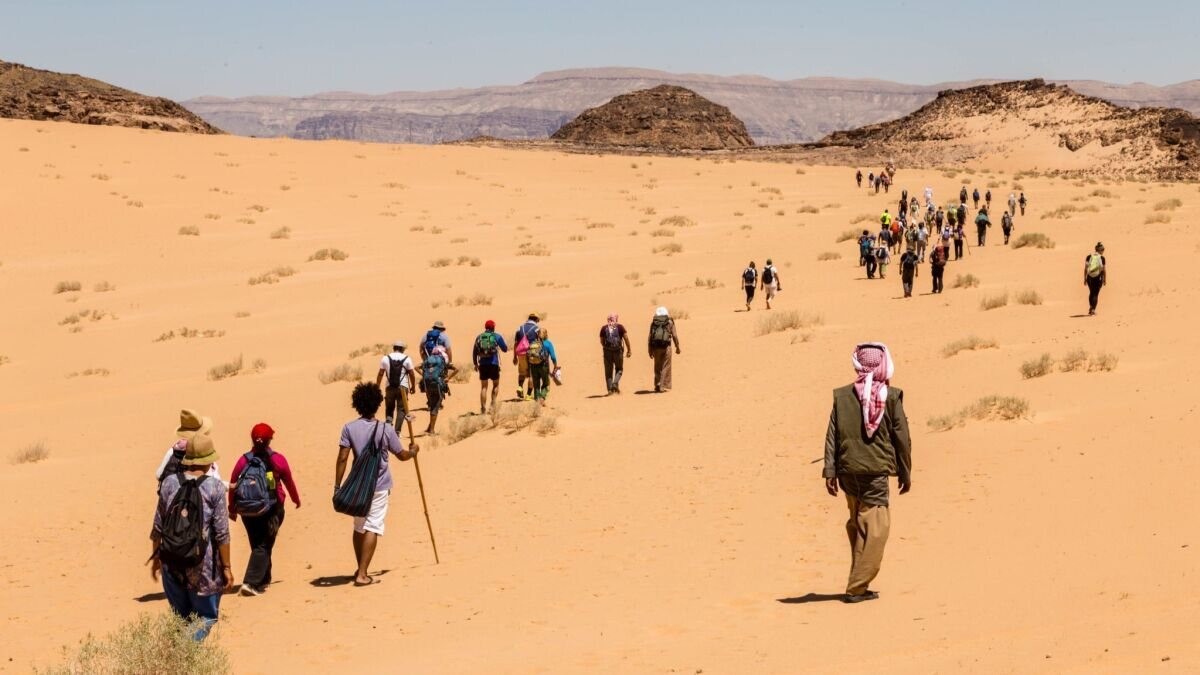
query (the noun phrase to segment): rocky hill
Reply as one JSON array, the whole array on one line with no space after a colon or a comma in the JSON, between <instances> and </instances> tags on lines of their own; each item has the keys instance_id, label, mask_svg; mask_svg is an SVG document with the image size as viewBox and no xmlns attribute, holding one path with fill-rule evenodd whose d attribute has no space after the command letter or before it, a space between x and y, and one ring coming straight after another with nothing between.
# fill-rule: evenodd
<instances>
[{"instance_id":1,"label":"rocky hill","mask_svg":"<svg viewBox=\"0 0 1200 675\"><path fill-rule=\"evenodd\" d=\"M685 87L730 110L745 123L750 136L760 145L815 141L833 132L902 117L934 99L939 91L996 82L992 81L951 82L925 86L864 79L810 78L782 81L752 75L727 77L699 74L681 74L637 68L596 68L547 72L519 85L427 92L400 92L378 95L339 92L300 97L199 98L183 102L191 110L221 128L240 135L313 137L425 143L484 135L523 140L547 138L561 123L622 93L667 84ZM1119 85L1090 81L1066 81L1077 91L1127 106L1179 107L1200 115L1200 84L1200 80L1164 87L1141 84Z\"/></svg>"},{"instance_id":2,"label":"rocky hill","mask_svg":"<svg viewBox=\"0 0 1200 675\"><path fill-rule=\"evenodd\" d=\"M182 106L165 98L149 97L96 80L72 74L65 74L31 68L24 65L0 61L0 118L62 121L89 124L109 125L179 132L210 134L222 132Z\"/></svg>"},{"instance_id":3,"label":"rocky hill","mask_svg":"<svg viewBox=\"0 0 1200 675\"><path fill-rule=\"evenodd\" d=\"M1037 157L1037 165L1045 169L1105 174L1144 175L1167 179L1190 179L1200 177L1200 120L1183 110L1166 108L1128 108L1075 92L1071 88L1037 79L942 91L936 99L904 118L847 131L836 132L809 147L820 149L841 149L857 152L867 160L889 160L903 165L934 166L956 161L986 159L1000 161L1009 156Z\"/></svg>"},{"instance_id":4,"label":"rocky hill","mask_svg":"<svg viewBox=\"0 0 1200 675\"><path fill-rule=\"evenodd\" d=\"M552 135L552 139L587 145L648 148L666 150L708 150L745 148L755 145L742 121L733 115L727 107L718 105L686 88L670 85L662 85L652 88L623 94L600 106L586 110Z\"/></svg>"}]
</instances>

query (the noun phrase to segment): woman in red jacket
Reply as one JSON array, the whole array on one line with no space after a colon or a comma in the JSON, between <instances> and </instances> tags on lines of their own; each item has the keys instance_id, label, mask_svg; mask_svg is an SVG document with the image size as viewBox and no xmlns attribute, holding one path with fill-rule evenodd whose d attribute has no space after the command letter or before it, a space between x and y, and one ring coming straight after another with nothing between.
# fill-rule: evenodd
<instances>
[{"instance_id":1,"label":"woman in red jacket","mask_svg":"<svg viewBox=\"0 0 1200 675\"><path fill-rule=\"evenodd\" d=\"M251 433L253 444L251 451L238 458L231 476L232 487L229 493L229 512L231 520L237 520L236 504L237 482L252 460L260 460L265 465L267 486L274 500L266 511L258 515L243 515L243 521L247 534L251 551L241 587L241 595L256 596L265 591L272 578L272 552L279 529L284 519L284 490L285 486L296 508L300 508L301 502L288 462L283 455L272 450L270 446L274 435L273 429L264 422L254 426Z\"/></svg>"}]
</instances>

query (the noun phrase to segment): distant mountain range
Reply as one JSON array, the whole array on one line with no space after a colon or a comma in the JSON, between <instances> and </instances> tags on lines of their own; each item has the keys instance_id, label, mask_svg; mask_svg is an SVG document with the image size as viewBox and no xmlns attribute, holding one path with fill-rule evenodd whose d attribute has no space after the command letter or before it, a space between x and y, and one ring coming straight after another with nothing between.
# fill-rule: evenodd
<instances>
[{"instance_id":1,"label":"distant mountain range","mask_svg":"<svg viewBox=\"0 0 1200 675\"><path fill-rule=\"evenodd\" d=\"M697 74L679 74L636 68L599 68L550 71L518 85L426 92L398 92L380 95L334 92L298 97L259 96L233 99L206 96L182 102L184 106L215 126L235 134L310 139L342 139L393 142L433 143L485 136L516 140L544 139L586 109L597 106L618 95L663 84L684 86L729 109L744 122L752 138L760 145L816 141L830 133L899 118L932 101L939 91L1000 82L990 80L914 85L867 79L811 78L784 81L749 75L731 77ZM1086 80L1062 80L1075 91L1129 107L1176 107L1200 115L1200 79L1163 87L1139 83L1122 85Z\"/></svg>"}]
</instances>

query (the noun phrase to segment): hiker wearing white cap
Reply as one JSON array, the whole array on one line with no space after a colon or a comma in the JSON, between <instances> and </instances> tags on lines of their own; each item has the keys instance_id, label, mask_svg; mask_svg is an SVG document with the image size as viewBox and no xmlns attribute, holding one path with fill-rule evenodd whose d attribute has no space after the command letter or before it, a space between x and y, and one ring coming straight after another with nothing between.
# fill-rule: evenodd
<instances>
[{"instance_id":1,"label":"hiker wearing white cap","mask_svg":"<svg viewBox=\"0 0 1200 675\"><path fill-rule=\"evenodd\" d=\"M889 384L894 372L894 364L886 346L879 343L865 343L857 346L851 358L857 377L854 383L834 390L832 410L826 436L823 475L828 493L836 497L840 488L845 494L849 511L846 528L850 543L852 563L844 599L849 604L878 598L878 594L868 588L879 572L890 529L889 494L889 475L899 476L899 494L906 494L911 488L911 445L907 419L903 407L903 391Z\"/></svg>"},{"instance_id":2,"label":"hiker wearing white cap","mask_svg":"<svg viewBox=\"0 0 1200 675\"><path fill-rule=\"evenodd\" d=\"M415 366L411 357L405 353L407 346L406 340L398 339L393 342L393 351L382 358L376 380L376 386L381 386L385 377L387 378L387 386L385 390L385 422L399 428L401 420L407 420L411 424L409 397L416 379Z\"/></svg>"},{"instance_id":3,"label":"hiker wearing white cap","mask_svg":"<svg viewBox=\"0 0 1200 675\"><path fill-rule=\"evenodd\" d=\"M176 431L177 440L166 452L156 471L156 478L160 485L167 476L181 471L181 463L184 457L187 441L197 435L210 435L213 427L211 418L201 415L190 409L182 409L180 413L180 424ZM220 480L219 468L215 462L208 467L209 476Z\"/></svg>"},{"instance_id":4,"label":"hiker wearing white cap","mask_svg":"<svg viewBox=\"0 0 1200 675\"><path fill-rule=\"evenodd\" d=\"M676 355L681 354L679 342L674 320L670 316L666 307L658 307L650 326L648 341L648 352L654 364L654 372L655 392L661 393L670 390L672 386L672 344Z\"/></svg>"}]
</instances>

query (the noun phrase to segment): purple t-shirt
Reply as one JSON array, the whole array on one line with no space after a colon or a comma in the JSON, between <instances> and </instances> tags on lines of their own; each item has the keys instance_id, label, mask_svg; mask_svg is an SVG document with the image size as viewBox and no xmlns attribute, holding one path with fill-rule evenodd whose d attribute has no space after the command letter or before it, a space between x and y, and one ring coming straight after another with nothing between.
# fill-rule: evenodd
<instances>
[{"instance_id":1,"label":"purple t-shirt","mask_svg":"<svg viewBox=\"0 0 1200 675\"><path fill-rule=\"evenodd\" d=\"M384 422L368 418L359 418L344 425L338 446L351 448L356 462L361 450L367 447L373 430L375 434L376 447L385 451L382 457L375 492L390 490L393 484L388 462L388 452L399 456L402 449L401 442L393 426ZM375 430L377 424L379 429Z\"/></svg>"}]
</instances>

